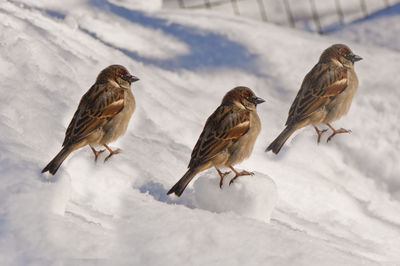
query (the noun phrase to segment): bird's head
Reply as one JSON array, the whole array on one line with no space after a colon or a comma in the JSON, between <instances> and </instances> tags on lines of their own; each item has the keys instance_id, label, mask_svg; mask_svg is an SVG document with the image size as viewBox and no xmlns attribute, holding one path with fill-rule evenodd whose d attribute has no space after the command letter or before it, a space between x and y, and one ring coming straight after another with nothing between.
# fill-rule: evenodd
<instances>
[{"instance_id":1,"label":"bird's head","mask_svg":"<svg viewBox=\"0 0 400 266\"><path fill-rule=\"evenodd\" d=\"M347 68L351 68L353 67L355 62L363 59L359 56L354 54L349 47L343 44L335 44L325 50L322 54L320 58L320 62L332 62L339 63L345 67Z\"/></svg>"},{"instance_id":2,"label":"bird's head","mask_svg":"<svg viewBox=\"0 0 400 266\"><path fill-rule=\"evenodd\" d=\"M234 104L240 107L241 108L251 111L255 110L257 105L266 101L261 98L257 97L252 90L248 88L243 86L240 86L233 89L226 93L222 101L222 104Z\"/></svg>"},{"instance_id":3,"label":"bird's head","mask_svg":"<svg viewBox=\"0 0 400 266\"><path fill-rule=\"evenodd\" d=\"M120 65L112 65L102 70L98 76L96 81L97 83L102 82L115 82L121 87L125 89L129 89L131 84L131 83L135 82L139 80L138 78L130 74L126 68Z\"/></svg>"}]
</instances>

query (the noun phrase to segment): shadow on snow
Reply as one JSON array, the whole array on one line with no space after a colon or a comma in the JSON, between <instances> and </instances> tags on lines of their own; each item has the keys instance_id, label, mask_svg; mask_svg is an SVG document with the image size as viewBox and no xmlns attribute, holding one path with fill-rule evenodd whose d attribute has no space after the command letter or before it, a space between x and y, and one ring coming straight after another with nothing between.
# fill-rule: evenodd
<instances>
[{"instance_id":1,"label":"shadow on snow","mask_svg":"<svg viewBox=\"0 0 400 266\"><path fill-rule=\"evenodd\" d=\"M119 50L128 56L134 59L148 64L152 64L165 69L175 70L178 69L194 69L210 67L225 67L250 71L255 70L255 66L253 63L255 59L255 55L250 54L245 47L228 39L228 38L222 35L170 22L168 20L149 16L140 11L132 10L110 3L106 0L91 0L91 5L102 10L107 11L132 22L156 30L160 30L167 34L171 35L187 45L190 50L189 54L177 56L171 59L157 59L144 57L135 52L115 46L99 38L96 34L82 28L82 30L103 43L108 46Z\"/></svg>"},{"instance_id":2,"label":"shadow on snow","mask_svg":"<svg viewBox=\"0 0 400 266\"><path fill-rule=\"evenodd\" d=\"M187 207L192 209L195 208L193 193L193 191L189 189L186 189L184 194L180 197L179 198L173 195L169 196L168 194L167 196L167 191L161 183L150 181L143 185L138 188L141 193L147 193L153 197L156 200L164 203L171 204L183 205Z\"/></svg>"}]
</instances>

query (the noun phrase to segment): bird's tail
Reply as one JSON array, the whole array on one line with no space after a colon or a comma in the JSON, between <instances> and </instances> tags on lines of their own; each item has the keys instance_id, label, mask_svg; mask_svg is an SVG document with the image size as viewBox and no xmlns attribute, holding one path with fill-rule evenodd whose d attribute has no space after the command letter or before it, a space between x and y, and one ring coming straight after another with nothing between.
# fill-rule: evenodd
<instances>
[{"instance_id":1,"label":"bird's tail","mask_svg":"<svg viewBox=\"0 0 400 266\"><path fill-rule=\"evenodd\" d=\"M60 166L67 157L67 156L74 150L69 147L63 147L61 151L55 156L53 160L49 162L49 163L42 171L42 173L49 171L50 174L54 175L57 171Z\"/></svg>"},{"instance_id":2,"label":"bird's tail","mask_svg":"<svg viewBox=\"0 0 400 266\"><path fill-rule=\"evenodd\" d=\"M297 128L292 126L287 126L273 142L267 147L266 152L270 151L271 150L274 152L272 153L278 154L280 150L289 137L294 133Z\"/></svg>"},{"instance_id":3,"label":"bird's tail","mask_svg":"<svg viewBox=\"0 0 400 266\"><path fill-rule=\"evenodd\" d=\"M198 171L191 169L189 169L181 179L167 192L168 195L174 193L179 197L183 192L187 186L197 173Z\"/></svg>"}]
</instances>

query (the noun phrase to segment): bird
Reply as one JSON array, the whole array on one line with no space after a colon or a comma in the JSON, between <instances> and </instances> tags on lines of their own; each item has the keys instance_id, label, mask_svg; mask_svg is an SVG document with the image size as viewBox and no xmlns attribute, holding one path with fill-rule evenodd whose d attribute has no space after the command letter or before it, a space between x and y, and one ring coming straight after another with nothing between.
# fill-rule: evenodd
<instances>
[{"instance_id":1,"label":"bird","mask_svg":"<svg viewBox=\"0 0 400 266\"><path fill-rule=\"evenodd\" d=\"M115 140L120 136L124 134L128 126L131 117L135 109L135 100L130 85L140 79L130 74L124 66L118 65L110 65L99 73L94 84L90 88L82 97L75 113L66 131L61 151L50 162L42 171L42 173L48 172L53 175L56 173L62 163L70 153L88 144L95 156L95 163L100 154L106 150L95 150L94 145L102 145L109 151L109 155L103 161L107 161L112 155L117 154L121 151L120 149L112 150L107 144Z\"/></svg>"},{"instance_id":2,"label":"bird","mask_svg":"<svg viewBox=\"0 0 400 266\"><path fill-rule=\"evenodd\" d=\"M278 154L280 150L289 137L297 130L311 124L314 128L317 134L317 143L320 143L321 135L329 129L318 129L317 125L324 124L332 130L332 134L327 139L328 143L336 134L345 133L349 133L352 131L342 128L336 129L330 124L348 113L354 96L358 87L358 79L354 69L354 63L363 59L359 56L354 54L350 48L343 44L334 44L323 51L318 62L305 77L302 83L301 87L290 108L285 128L280 134L266 149L266 151L272 150L273 153Z\"/></svg>"},{"instance_id":3,"label":"bird","mask_svg":"<svg viewBox=\"0 0 400 266\"><path fill-rule=\"evenodd\" d=\"M261 123L255 106L266 101L261 98L257 97L252 90L247 87L241 86L232 89L225 94L219 107L211 115L207 120L198 140L192 152L187 172L183 176L166 194L175 193L179 198L191 180L200 172L210 168L214 166L220 177L219 187L222 188L223 178L231 172L223 172L219 169L222 167L231 169L236 175L230 180L229 186L240 176L249 175L253 175L253 173L246 171L239 172L232 166L239 163L251 155L256 139L260 132L261 128Z\"/></svg>"}]
</instances>

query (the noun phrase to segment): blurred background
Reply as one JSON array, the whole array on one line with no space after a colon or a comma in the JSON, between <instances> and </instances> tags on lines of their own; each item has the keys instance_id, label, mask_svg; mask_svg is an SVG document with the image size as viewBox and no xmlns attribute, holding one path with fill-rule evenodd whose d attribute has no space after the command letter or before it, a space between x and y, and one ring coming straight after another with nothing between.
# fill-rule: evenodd
<instances>
[{"instance_id":1,"label":"blurred background","mask_svg":"<svg viewBox=\"0 0 400 266\"><path fill-rule=\"evenodd\" d=\"M179 8L191 10L196 9L207 9L227 14L229 12L237 16L243 16L254 19L292 27L317 32L322 34L336 29L341 26L352 22L356 20L365 18L369 16L375 16L377 12L391 7L400 1L394 0L163 0L163 6L167 8Z\"/></svg>"}]
</instances>

